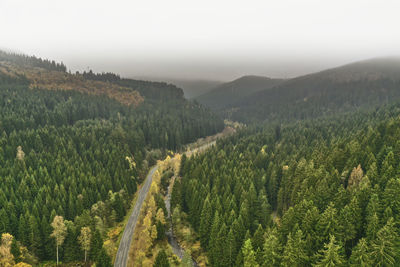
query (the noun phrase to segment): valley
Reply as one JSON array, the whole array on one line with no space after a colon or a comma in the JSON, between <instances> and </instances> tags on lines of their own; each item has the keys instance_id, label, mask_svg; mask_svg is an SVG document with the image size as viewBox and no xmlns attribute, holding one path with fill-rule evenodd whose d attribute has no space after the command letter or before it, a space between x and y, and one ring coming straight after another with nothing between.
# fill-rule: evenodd
<instances>
[{"instance_id":1,"label":"valley","mask_svg":"<svg viewBox=\"0 0 400 267\"><path fill-rule=\"evenodd\" d=\"M385 58L363 61L291 79L285 80L254 76L247 76L226 84L222 84L195 100L185 100L183 90L171 84L128 79L112 73L77 72L71 75L63 64L37 58L2 52L0 56L0 202L1 266L25 265L38 266L177 266L397 266L399 259L400 234L398 229L400 206L399 158L400 152L400 100L399 87L400 61L396 58Z\"/></svg>"}]
</instances>

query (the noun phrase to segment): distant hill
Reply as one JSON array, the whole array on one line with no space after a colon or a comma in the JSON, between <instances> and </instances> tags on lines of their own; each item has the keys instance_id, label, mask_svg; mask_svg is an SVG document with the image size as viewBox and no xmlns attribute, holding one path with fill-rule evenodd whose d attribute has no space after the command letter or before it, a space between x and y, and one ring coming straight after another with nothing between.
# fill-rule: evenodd
<instances>
[{"instance_id":1,"label":"distant hill","mask_svg":"<svg viewBox=\"0 0 400 267\"><path fill-rule=\"evenodd\" d=\"M183 89L185 97L189 99L192 99L204 94L212 90L216 87L223 83L223 82L219 81L209 80L171 80L170 82Z\"/></svg>"},{"instance_id":2,"label":"distant hill","mask_svg":"<svg viewBox=\"0 0 400 267\"><path fill-rule=\"evenodd\" d=\"M105 95L125 105L130 105L137 106L145 100L155 99L159 100L174 99L183 100L183 91L174 85L161 82L157 82L128 79L123 79L118 75L111 73L104 73L96 74L91 71L82 73L73 73L67 72L66 66L62 63L58 63L54 61L30 56L2 51L0 49L0 81L6 81L19 80L29 84L30 88L36 88L52 90L70 90L77 91L93 95Z\"/></svg>"},{"instance_id":3,"label":"distant hill","mask_svg":"<svg viewBox=\"0 0 400 267\"><path fill-rule=\"evenodd\" d=\"M172 84L182 89L184 93L184 97L188 99L192 99L197 97L210 91L224 82L215 80L195 79L183 79L164 77L156 77L140 76L134 78L147 81L154 81L163 82L167 83Z\"/></svg>"},{"instance_id":4,"label":"distant hill","mask_svg":"<svg viewBox=\"0 0 400 267\"><path fill-rule=\"evenodd\" d=\"M248 75L239 78L233 81L226 83L220 85L208 92L196 98L197 101L213 109L220 109L230 105L236 102L245 97L262 90L271 88L282 83L285 80L281 79L272 79L267 77L259 76Z\"/></svg>"},{"instance_id":5,"label":"distant hill","mask_svg":"<svg viewBox=\"0 0 400 267\"><path fill-rule=\"evenodd\" d=\"M288 80L270 89L257 92L242 99L231 105L225 109L225 115L231 118L243 121L304 118L307 117L317 117L324 114L349 110L361 107L369 107L373 105L388 103L396 99L400 98L400 58L379 58L354 63L308 75L303 76Z\"/></svg>"}]
</instances>

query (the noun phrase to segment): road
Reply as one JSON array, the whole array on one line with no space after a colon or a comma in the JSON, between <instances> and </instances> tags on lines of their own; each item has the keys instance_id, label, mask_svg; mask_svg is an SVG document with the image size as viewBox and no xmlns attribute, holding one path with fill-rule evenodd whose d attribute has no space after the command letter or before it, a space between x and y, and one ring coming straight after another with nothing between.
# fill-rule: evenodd
<instances>
[{"instance_id":1,"label":"road","mask_svg":"<svg viewBox=\"0 0 400 267\"><path fill-rule=\"evenodd\" d=\"M168 193L165 202L168 214L168 219L170 222L170 227L166 233L167 238L170 245L174 254L179 258L182 260L183 257L185 253L185 251L179 244L175 235L174 234L172 225L171 212L171 206L170 202L173 184L174 184L175 176L171 181L169 186L168 189ZM185 152L186 156L190 157L192 155L198 153L200 153L211 147L215 145L216 141L212 141L201 146L190 150ZM197 267L198 265L196 261L192 258L192 266Z\"/></svg>"},{"instance_id":2,"label":"road","mask_svg":"<svg viewBox=\"0 0 400 267\"><path fill-rule=\"evenodd\" d=\"M146 178L142 188L140 189L138 197L133 210L130 216L126 226L123 233L116 256L114 264L115 267L126 267L128 262L129 252L130 246L132 241L133 235L140 213L141 208L143 203L150 188L153 178L153 176L158 167L159 166L154 166L149 172Z\"/></svg>"},{"instance_id":3,"label":"road","mask_svg":"<svg viewBox=\"0 0 400 267\"><path fill-rule=\"evenodd\" d=\"M130 216L126 226L123 233L116 256L114 264L115 267L126 267L128 262L129 252L133 236L134 231L139 217L141 208L144 201L150 188L153 178L153 176L158 167L159 166L154 166L149 172L146 178L142 188L140 189L138 197L133 210ZM180 247L175 237L171 228L167 233L168 240L172 248L174 253L181 259L183 258L184 252L183 248ZM189 156L194 153L198 153L203 151L216 143L214 141L203 145L198 148L185 152L186 155ZM168 208L169 218L170 216L170 191L169 193L166 202ZM197 264L193 259L193 266L197 266Z\"/></svg>"}]
</instances>

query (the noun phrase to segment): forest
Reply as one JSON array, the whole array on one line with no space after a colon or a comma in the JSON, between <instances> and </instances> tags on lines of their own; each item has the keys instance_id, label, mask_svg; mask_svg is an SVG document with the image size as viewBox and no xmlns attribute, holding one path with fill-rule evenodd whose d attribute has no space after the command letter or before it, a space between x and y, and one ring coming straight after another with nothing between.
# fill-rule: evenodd
<instances>
[{"instance_id":1,"label":"forest","mask_svg":"<svg viewBox=\"0 0 400 267\"><path fill-rule=\"evenodd\" d=\"M181 210L199 237L201 246L206 252L210 266L397 266L400 262L399 232L400 182L398 176L400 164L400 104L396 103L367 111L351 112L290 123L249 127L231 137L217 141L217 145L204 154L188 158L183 158L180 173L182 178L175 182L171 203L174 208Z\"/></svg>"},{"instance_id":2,"label":"forest","mask_svg":"<svg viewBox=\"0 0 400 267\"><path fill-rule=\"evenodd\" d=\"M70 74L62 63L14 54L0 53L0 267L20 263L36 264L60 262L66 266L94 263L98 266L112 266L112 257L109 246L110 234L116 239L135 195L150 168L158 162L160 167L145 201L130 250L131 264L146 266L192 266L192 259L204 266L396 266L400 264L400 179L400 105L398 94L399 81L390 76L380 76L375 79L342 80L322 79L317 75L286 82L243 99L238 105L215 113L195 101L186 100L181 89L169 83L141 81L123 78L116 74L87 72ZM178 154L186 150L185 145L222 131L228 123L239 126L230 135L219 139L202 153ZM167 231L172 231L185 250L185 258L181 260L168 247ZM170 182L172 191L170 209L165 203ZM234 119L239 122L223 121L221 116Z\"/></svg>"},{"instance_id":3,"label":"forest","mask_svg":"<svg viewBox=\"0 0 400 267\"><path fill-rule=\"evenodd\" d=\"M223 121L202 106L184 99L181 90L175 87L170 88L165 84L148 84L142 81L141 88L147 99L137 107L123 104L105 95L94 95L72 90L52 90L29 87L29 80L22 75L12 76L0 73L0 235L3 236L0 248L2 264L8 260L7 251L13 253L13 263L22 261L31 264L56 260L56 255L63 263L88 261L97 262L97 266L111 266L111 260L103 246L106 230L122 220L130 206L132 197L150 167L170 150L180 150L184 144L219 131L223 128ZM53 66L51 62L13 55L14 61L38 65L45 64ZM137 81L123 81L131 86L139 87ZM151 91L146 95L146 87Z\"/></svg>"}]
</instances>

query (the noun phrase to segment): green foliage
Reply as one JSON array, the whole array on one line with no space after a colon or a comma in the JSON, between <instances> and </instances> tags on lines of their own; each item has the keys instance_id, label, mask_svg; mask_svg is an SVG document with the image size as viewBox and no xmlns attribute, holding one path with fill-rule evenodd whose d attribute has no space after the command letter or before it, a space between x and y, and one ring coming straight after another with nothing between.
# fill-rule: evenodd
<instances>
[{"instance_id":1,"label":"green foliage","mask_svg":"<svg viewBox=\"0 0 400 267\"><path fill-rule=\"evenodd\" d=\"M179 150L184 144L192 142L198 138L213 134L223 129L223 121L202 106L185 100L181 89L162 83L154 83L117 78L110 74L83 78L103 80L140 91L147 98L139 107L127 106L105 96L89 95L72 90L60 91L29 88L29 83L23 75L12 77L1 73L0 78L0 233L11 233L24 246L41 261L54 260L55 241L50 236L52 230L50 223L56 215L62 216L69 222L66 239L59 249L64 263L83 260L77 238L82 227L91 227L95 238L90 255L91 261L95 262L103 245L99 241L106 227L110 227L123 220L131 201L131 197L150 166L170 149ZM36 58L9 54L0 52L0 60L10 61L27 67L38 67L56 71L65 71L65 65ZM166 214L164 203L162 208Z\"/></svg>"},{"instance_id":2,"label":"green foliage","mask_svg":"<svg viewBox=\"0 0 400 267\"><path fill-rule=\"evenodd\" d=\"M166 254L164 250L160 250L157 255L154 263L153 267L168 267L170 266L167 255Z\"/></svg>"},{"instance_id":3,"label":"green foliage","mask_svg":"<svg viewBox=\"0 0 400 267\"><path fill-rule=\"evenodd\" d=\"M336 237L332 235L331 234L329 243L325 244L323 250L320 250L319 258L320 258L318 262L313 266L318 267L327 267L344 266L345 261L344 259L342 250L343 250L342 246L338 244L335 238Z\"/></svg>"},{"instance_id":4,"label":"green foliage","mask_svg":"<svg viewBox=\"0 0 400 267\"><path fill-rule=\"evenodd\" d=\"M397 264L399 251L396 227L382 229L391 217L395 226L399 223L399 183L395 172L400 166L400 143L396 140L400 139L400 104L395 104L374 110L340 114L323 118L282 124L277 132L276 124L249 127L226 139L218 140L216 146L201 154L185 159L181 167L182 180L174 186L174 205L182 208L194 228L197 221L201 246L207 251L211 265L215 266L221 257L235 259L234 266L241 266L245 260L241 249L248 237L252 240L257 263L266 266L294 265L307 266L332 262L357 265ZM231 231L234 236L234 245L223 251L215 243L222 225L226 226L227 238ZM329 255L337 255L333 259L328 257L327 245L331 248ZM383 234L391 228L392 234ZM217 224L214 213L219 215ZM230 259L226 266L233 266ZM331 245L331 236L336 238ZM333 248L338 249L336 254Z\"/></svg>"},{"instance_id":5,"label":"green foliage","mask_svg":"<svg viewBox=\"0 0 400 267\"><path fill-rule=\"evenodd\" d=\"M20 262L21 252L20 247L17 240L14 237L11 244L11 251L10 251L14 257L14 261L17 263Z\"/></svg>"},{"instance_id":6,"label":"green foliage","mask_svg":"<svg viewBox=\"0 0 400 267\"><path fill-rule=\"evenodd\" d=\"M256 256L252 246L252 243L250 239L247 239L244 243L242 250L243 258L243 266L246 267L255 267L259 266L256 260Z\"/></svg>"},{"instance_id":7,"label":"green foliage","mask_svg":"<svg viewBox=\"0 0 400 267\"><path fill-rule=\"evenodd\" d=\"M390 218L387 222L385 226L380 229L377 234L376 239L372 241L370 254L371 260L372 258L375 266L394 266L398 262L399 250L399 236L395 227L394 224L393 218Z\"/></svg>"},{"instance_id":8,"label":"green foliage","mask_svg":"<svg viewBox=\"0 0 400 267\"><path fill-rule=\"evenodd\" d=\"M291 232L288 236L288 240L283 253L282 262L282 266L288 267L293 266L303 266L307 265L309 258L305 250L305 242L303 238L303 234L301 230L298 230L293 236Z\"/></svg>"},{"instance_id":9,"label":"green foliage","mask_svg":"<svg viewBox=\"0 0 400 267\"><path fill-rule=\"evenodd\" d=\"M372 261L369 254L369 248L367 240L363 237L354 248L352 252L351 256L349 260L350 266L357 266L364 267L373 266Z\"/></svg>"},{"instance_id":10,"label":"green foliage","mask_svg":"<svg viewBox=\"0 0 400 267\"><path fill-rule=\"evenodd\" d=\"M99 254L96 259L96 267L112 267L111 259L109 255L107 253L105 249L101 249Z\"/></svg>"},{"instance_id":11,"label":"green foliage","mask_svg":"<svg viewBox=\"0 0 400 267\"><path fill-rule=\"evenodd\" d=\"M267 231L263 249L263 253L264 264L261 265L263 266L280 266L281 255L281 251L282 247L278 240L276 227Z\"/></svg>"}]
</instances>

